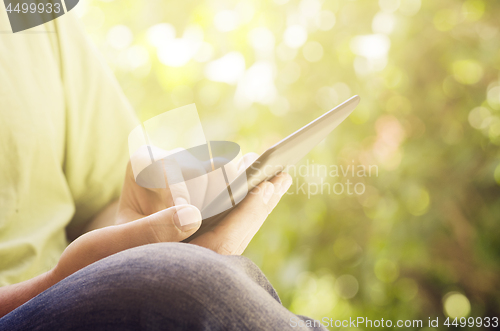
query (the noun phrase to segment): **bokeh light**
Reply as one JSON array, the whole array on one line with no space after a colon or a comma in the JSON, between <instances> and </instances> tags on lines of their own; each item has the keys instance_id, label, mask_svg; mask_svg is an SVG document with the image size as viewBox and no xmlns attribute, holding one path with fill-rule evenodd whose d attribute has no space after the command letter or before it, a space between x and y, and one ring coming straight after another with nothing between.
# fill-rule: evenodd
<instances>
[{"instance_id":1,"label":"bokeh light","mask_svg":"<svg viewBox=\"0 0 500 331\"><path fill-rule=\"evenodd\" d=\"M390 283L394 282L398 277L399 275L399 268L393 261L386 259L381 259L376 262L374 269L375 273L375 274L378 279L383 282Z\"/></svg>"},{"instance_id":2,"label":"bokeh light","mask_svg":"<svg viewBox=\"0 0 500 331\"><path fill-rule=\"evenodd\" d=\"M337 278L335 282L335 290L337 294L341 297L346 299L350 299L352 298L357 294L359 287L357 279L353 276L348 274L344 274Z\"/></svg>"},{"instance_id":3,"label":"bokeh light","mask_svg":"<svg viewBox=\"0 0 500 331\"><path fill-rule=\"evenodd\" d=\"M218 82L224 82L230 84L235 84L244 73L245 71L245 61L244 57L241 53L237 52L231 52L211 62L205 67L205 74L207 78L213 81Z\"/></svg>"},{"instance_id":4,"label":"bokeh light","mask_svg":"<svg viewBox=\"0 0 500 331\"><path fill-rule=\"evenodd\" d=\"M446 315L452 318L459 318L468 316L471 308L470 303L466 296L460 293L456 292L447 293L443 299L443 303L444 311Z\"/></svg>"},{"instance_id":5,"label":"bokeh light","mask_svg":"<svg viewBox=\"0 0 500 331\"><path fill-rule=\"evenodd\" d=\"M123 25L116 25L109 30L107 34L107 40L110 45L114 48L118 50L123 49L127 47L132 43L133 39L133 35L131 30L127 26Z\"/></svg>"}]
</instances>

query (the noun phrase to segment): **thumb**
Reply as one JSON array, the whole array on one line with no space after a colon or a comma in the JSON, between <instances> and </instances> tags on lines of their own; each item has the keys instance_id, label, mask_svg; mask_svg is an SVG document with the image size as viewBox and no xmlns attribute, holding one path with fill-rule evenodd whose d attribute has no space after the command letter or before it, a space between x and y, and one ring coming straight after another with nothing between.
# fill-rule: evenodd
<instances>
[{"instance_id":1,"label":"thumb","mask_svg":"<svg viewBox=\"0 0 500 331\"><path fill-rule=\"evenodd\" d=\"M145 217L124 224L106 227L88 232L75 240L65 249L53 273L53 278L59 281L78 270L101 259L124 250L143 245L161 242L178 242L184 240L197 231L201 224L202 217L200 212L195 206L185 204L166 209Z\"/></svg>"},{"instance_id":2,"label":"thumb","mask_svg":"<svg viewBox=\"0 0 500 331\"><path fill-rule=\"evenodd\" d=\"M184 205L173 206L132 222L129 223L132 227L145 233L150 243L161 242L178 242L187 238L197 231L201 225L202 218L201 213L196 207L188 204L182 204Z\"/></svg>"}]
</instances>

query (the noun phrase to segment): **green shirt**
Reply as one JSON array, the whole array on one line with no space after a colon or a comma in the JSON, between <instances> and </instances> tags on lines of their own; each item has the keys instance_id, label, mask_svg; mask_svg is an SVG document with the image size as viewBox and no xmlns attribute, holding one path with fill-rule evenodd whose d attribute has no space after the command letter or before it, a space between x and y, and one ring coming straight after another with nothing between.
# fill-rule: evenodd
<instances>
[{"instance_id":1,"label":"green shirt","mask_svg":"<svg viewBox=\"0 0 500 331\"><path fill-rule=\"evenodd\" d=\"M136 124L135 115L112 74L89 41L71 13L38 27L12 35L5 10L0 10L0 286L16 283L33 277L54 267L68 243L65 233L67 227L79 228L109 203L119 196L128 157L127 136Z\"/></svg>"}]
</instances>

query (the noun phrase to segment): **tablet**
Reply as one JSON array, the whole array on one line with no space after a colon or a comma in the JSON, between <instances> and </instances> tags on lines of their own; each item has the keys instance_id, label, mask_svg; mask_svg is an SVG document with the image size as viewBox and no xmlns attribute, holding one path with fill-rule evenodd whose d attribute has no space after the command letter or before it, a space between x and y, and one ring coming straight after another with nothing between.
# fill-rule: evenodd
<instances>
[{"instance_id":1,"label":"tablet","mask_svg":"<svg viewBox=\"0 0 500 331\"><path fill-rule=\"evenodd\" d=\"M186 243L200 235L213 229L237 204L233 203L243 200L247 193L263 181L269 180L282 171L287 171L287 168L295 165L299 161L341 123L349 116L359 103L360 97L356 95L311 122L274 145L268 149L261 155L242 173L230 184L231 189L230 192L233 207L219 214L203 220L200 229L185 241ZM206 211L226 203L228 198L227 194L221 194L214 199L211 203L202 210L202 214Z\"/></svg>"}]
</instances>

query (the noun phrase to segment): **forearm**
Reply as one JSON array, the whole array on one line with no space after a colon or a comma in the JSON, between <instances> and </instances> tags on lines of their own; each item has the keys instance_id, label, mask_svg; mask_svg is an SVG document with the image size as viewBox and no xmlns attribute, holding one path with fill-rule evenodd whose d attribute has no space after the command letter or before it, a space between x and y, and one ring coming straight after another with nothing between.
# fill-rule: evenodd
<instances>
[{"instance_id":1,"label":"forearm","mask_svg":"<svg viewBox=\"0 0 500 331\"><path fill-rule=\"evenodd\" d=\"M120 227L116 226L108 227L87 233L79 237L69 245L63 253L56 267L47 272L29 280L9 286L0 287L0 318L62 280L73 273L96 261L126 249L150 243L154 237L147 232L141 231L139 222L134 222Z\"/></svg>"},{"instance_id":2,"label":"forearm","mask_svg":"<svg viewBox=\"0 0 500 331\"><path fill-rule=\"evenodd\" d=\"M52 276L52 270L33 278L20 283L4 287L0 287L0 317L2 317L47 289L56 283Z\"/></svg>"}]
</instances>

